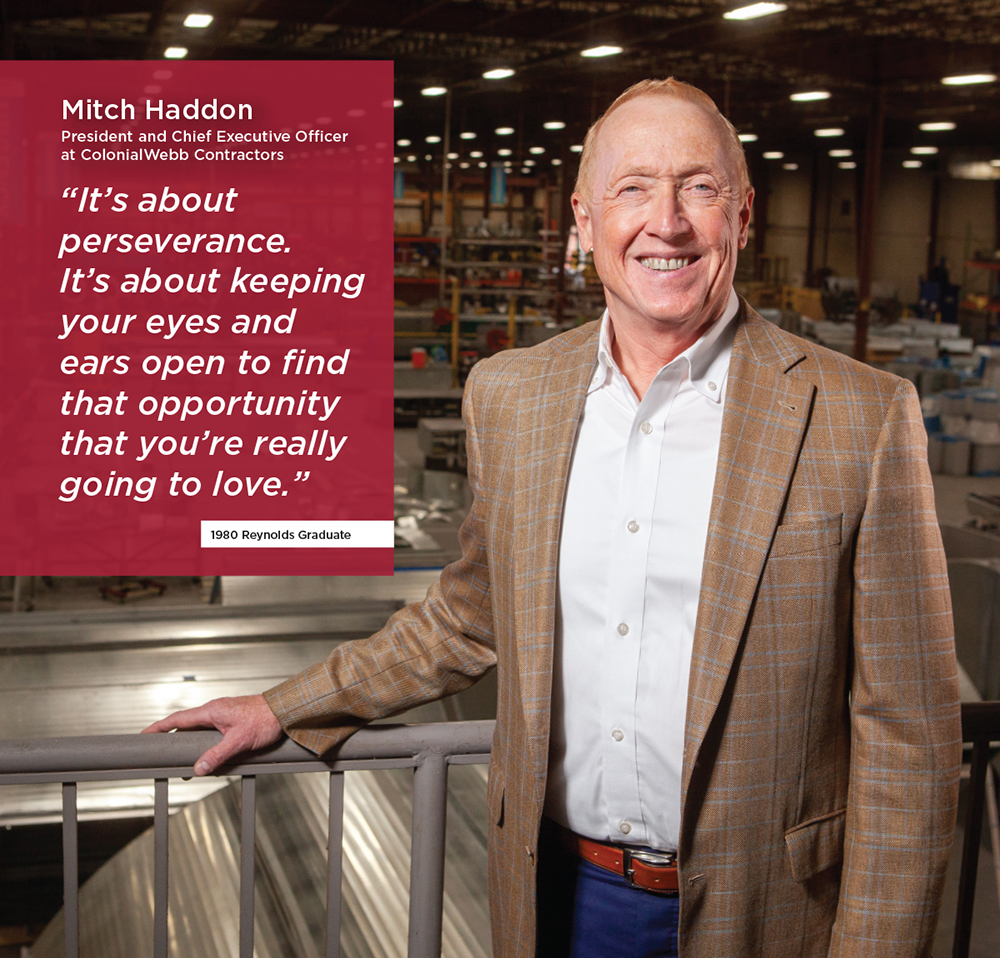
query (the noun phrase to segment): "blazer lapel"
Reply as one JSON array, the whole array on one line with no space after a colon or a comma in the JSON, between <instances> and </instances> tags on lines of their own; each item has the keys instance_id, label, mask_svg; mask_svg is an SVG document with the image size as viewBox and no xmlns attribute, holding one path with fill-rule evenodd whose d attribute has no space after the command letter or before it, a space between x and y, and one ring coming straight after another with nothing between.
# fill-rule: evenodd
<instances>
[{"instance_id":1,"label":"blazer lapel","mask_svg":"<svg viewBox=\"0 0 1000 958\"><path fill-rule=\"evenodd\" d=\"M686 795L695 760L725 688L740 643L774 532L783 508L808 421L815 389L812 383L785 374L804 354L790 350L786 341L773 335L776 329L744 305L731 357L720 447L693 648L688 701L682 794Z\"/></svg>"},{"instance_id":2,"label":"blazer lapel","mask_svg":"<svg viewBox=\"0 0 1000 958\"><path fill-rule=\"evenodd\" d=\"M557 595L558 554L564 495L576 432L586 396L586 389L596 361L599 322L580 331L580 339L566 343L561 350L524 366L517 425L514 501L516 505L514 539L516 649L523 704L530 738L546 750L550 703L553 641ZM545 769L546 753L529 757Z\"/></svg>"}]
</instances>

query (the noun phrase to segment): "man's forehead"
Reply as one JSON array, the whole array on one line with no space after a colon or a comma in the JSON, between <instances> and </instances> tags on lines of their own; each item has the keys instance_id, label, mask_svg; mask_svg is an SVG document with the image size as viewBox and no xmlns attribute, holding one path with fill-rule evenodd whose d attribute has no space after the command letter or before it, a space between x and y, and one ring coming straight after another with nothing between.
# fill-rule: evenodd
<instances>
[{"instance_id":1,"label":"man's forehead","mask_svg":"<svg viewBox=\"0 0 1000 958\"><path fill-rule=\"evenodd\" d=\"M733 175L728 163L722 132L714 118L703 107L674 97L660 96L643 96L624 104L608 116L600 131L596 145L598 175L607 175L625 170L654 173L664 165L679 161L693 173L699 168L716 168L728 178Z\"/></svg>"}]
</instances>

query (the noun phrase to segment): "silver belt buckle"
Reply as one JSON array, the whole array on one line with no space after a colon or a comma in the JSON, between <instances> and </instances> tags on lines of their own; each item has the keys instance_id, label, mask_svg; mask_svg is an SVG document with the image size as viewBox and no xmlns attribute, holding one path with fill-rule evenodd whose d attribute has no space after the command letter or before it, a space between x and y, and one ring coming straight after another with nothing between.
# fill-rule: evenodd
<instances>
[{"instance_id":1,"label":"silver belt buckle","mask_svg":"<svg viewBox=\"0 0 1000 958\"><path fill-rule=\"evenodd\" d=\"M672 896L677 896L677 891L662 889L651 889L635 883L634 876L633 860L639 861L646 865L665 868L676 867L677 859L676 853L669 853L623 847L623 872L628 886L645 891Z\"/></svg>"}]
</instances>

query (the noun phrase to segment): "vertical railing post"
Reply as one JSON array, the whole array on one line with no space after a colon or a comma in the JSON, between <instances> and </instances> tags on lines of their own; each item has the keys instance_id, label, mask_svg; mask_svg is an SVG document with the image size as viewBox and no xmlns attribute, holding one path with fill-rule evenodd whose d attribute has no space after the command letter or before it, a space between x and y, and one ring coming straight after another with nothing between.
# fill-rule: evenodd
<instances>
[{"instance_id":1,"label":"vertical railing post","mask_svg":"<svg viewBox=\"0 0 1000 958\"><path fill-rule=\"evenodd\" d=\"M75 782L67 782L62 785L63 813L62 833L63 841L64 916L65 954L66 958L79 958L78 876L77 786Z\"/></svg>"},{"instance_id":2,"label":"vertical railing post","mask_svg":"<svg viewBox=\"0 0 1000 958\"><path fill-rule=\"evenodd\" d=\"M327 895L326 958L340 958L340 933L342 882L343 813L344 809L344 774L340 772L331 772L329 778L330 793L329 798L328 855Z\"/></svg>"},{"instance_id":3,"label":"vertical railing post","mask_svg":"<svg viewBox=\"0 0 1000 958\"><path fill-rule=\"evenodd\" d=\"M256 777L245 775L242 779L241 826L240 908L239 953L240 958L253 958L254 944L255 850Z\"/></svg>"},{"instance_id":4,"label":"vertical railing post","mask_svg":"<svg viewBox=\"0 0 1000 958\"><path fill-rule=\"evenodd\" d=\"M441 948L446 815L447 807L447 762L444 754L429 752L419 755L414 775L410 888L408 958L440 958Z\"/></svg>"},{"instance_id":5,"label":"vertical railing post","mask_svg":"<svg viewBox=\"0 0 1000 958\"><path fill-rule=\"evenodd\" d=\"M154 907L153 930L153 958L168 958L168 911L169 903L168 888L169 822L168 779L154 779Z\"/></svg>"},{"instance_id":6,"label":"vertical railing post","mask_svg":"<svg viewBox=\"0 0 1000 958\"><path fill-rule=\"evenodd\" d=\"M985 798L986 772L989 759L989 736L974 738L969 781L969 798L964 829L964 839L959 881L958 900L952 954L953 958L968 958L971 938L971 932L979 853Z\"/></svg>"}]
</instances>

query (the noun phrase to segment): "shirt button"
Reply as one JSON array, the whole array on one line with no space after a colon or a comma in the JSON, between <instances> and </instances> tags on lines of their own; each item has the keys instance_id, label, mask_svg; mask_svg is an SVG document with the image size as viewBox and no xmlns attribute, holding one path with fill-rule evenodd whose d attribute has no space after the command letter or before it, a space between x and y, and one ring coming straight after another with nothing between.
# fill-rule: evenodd
<instances>
[{"instance_id":1,"label":"shirt button","mask_svg":"<svg viewBox=\"0 0 1000 958\"><path fill-rule=\"evenodd\" d=\"M629 532L634 533L638 532L639 528L639 524L633 520L628 523L627 528Z\"/></svg>"},{"instance_id":2,"label":"shirt button","mask_svg":"<svg viewBox=\"0 0 1000 958\"><path fill-rule=\"evenodd\" d=\"M708 384L708 388L712 391L718 390L717 389L717 384L714 382L709 382Z\"/></svg>"},{"instance_id":3,"label":"shirt button","mask_svg":"<svg viewBox=\"0 0 1000 958\"><path fill-rule=\"evenodd\" d=\"M621 621L617 627L618 633L623 636L627 635L629 631L629 628L627 624Z\"/></svg>"},{"instance_id":4,"label":"shirt button","mask_svg":"<svg viewBox=\"0 0 1000 958\"><path fill-rule=\"evenodd\" d=\"M629 834L632 828L631 824L627 821L623 821L618 825L619 831L623 834Z\"/></svg>"},{"instance_id":5,"label":"shirt button","mask_svg":"<svg viewBox=\"0 0 1000 958\"><path fill-rule=\"evenodd\" d=\"M621 742L624 737L624 733L619 729L614 729L612 733L612 738L617 742Z\"/></svg>"},{"instance_id":6,"label":"shirt button","mask_svg":"<svg viewBox=\"0 0 1000 958\"><path fill-rule=\"evenodd\" d=\"M649 435L652 431L653 427L651 423L647 421L642 423L640 427L641 432L645 435Z\"/></svg>"}]
</instances>

